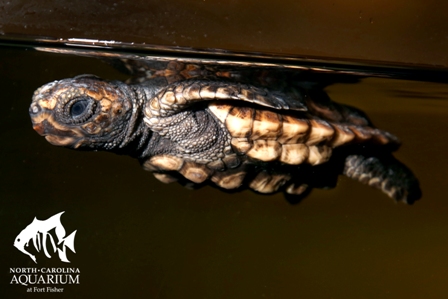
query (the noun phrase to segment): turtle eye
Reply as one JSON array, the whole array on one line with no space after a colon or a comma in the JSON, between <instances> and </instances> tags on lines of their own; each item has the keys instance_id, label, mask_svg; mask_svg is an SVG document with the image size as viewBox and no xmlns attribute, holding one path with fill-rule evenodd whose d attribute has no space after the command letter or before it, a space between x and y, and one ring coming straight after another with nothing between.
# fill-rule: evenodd
<instances>
[{"instance_id":1,"label":"turtle eye","mask_svg":"<svg viewBox=\"0 0 448 299\"><path fill-rule=\"evenodd\" d=\"M89 120L93 116L95 112L96 104L95 100L88 97L79 97L81 98L76 98L71 101L66 107L66 114L69 119L67 121L77 123L82 123Z\"/></svg>"},{"instance_id":2,"label":"turtle eye","mask_svg":"<svg viewBox=\"0 0 448 299\"><path fill-rule=\"evenodd\" d=\"M83 99L74 103L70 108L70 115L74 118L78 117L85 112L85 111L88 106L88 101L87 99Z\"/></svg>"}]
</instances>

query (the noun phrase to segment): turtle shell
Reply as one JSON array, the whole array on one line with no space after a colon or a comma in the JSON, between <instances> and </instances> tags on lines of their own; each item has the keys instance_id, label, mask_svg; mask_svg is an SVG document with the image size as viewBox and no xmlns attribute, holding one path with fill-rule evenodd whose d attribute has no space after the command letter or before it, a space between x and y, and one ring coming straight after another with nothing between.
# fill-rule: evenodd
<instances>
[{"instance_id":1,"label":"turtle shell","mask_svg":"<svg viewBox=\"0 0 448 299\"><path fill-rule=\"evenodd\" d=\"M410 170L392 157L391 152L399 147L399 140L390 133L375 128L362 111L330 101L323 87L334 82L355 82L359 78L343 73L296 67L282 67L249 63L228 63L134 56L120 57L108 53L104 54L114 66L132 75L127 82L108 82L92 76L80 76L47 84L36 91L30 109L30 113L35 130L46 137L49 142L67 147L109 151L128 154L139 159L145 169L153 172L156 178L165 183L176 181L186 184L199 185L211 183L228 190L249 188L261 193L285 192L285 194L303 196L313 188L333 186L338 175L343 174L380 189L395 199L411 202L420 197L418 182Z\"/></svg>"}]
</instances>

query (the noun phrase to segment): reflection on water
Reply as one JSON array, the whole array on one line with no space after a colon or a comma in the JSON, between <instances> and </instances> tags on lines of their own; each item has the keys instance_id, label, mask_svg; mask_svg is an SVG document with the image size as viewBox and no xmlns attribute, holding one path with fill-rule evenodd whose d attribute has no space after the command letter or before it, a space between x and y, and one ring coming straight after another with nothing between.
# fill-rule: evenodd
<instances>
[{"instance_id":1,"label":"reflection on water","mask_svg":"<svg viewBox=\"0 0 448 299\"><path fill-rule=\"evenodd\" d=\"M109 79L126 80L126 76L97 60L93 59L2 48L0 81L3 99L1 142L1 241L3 252L0 258L3 271L1 278L2 288L9 297L19 297L27 290L23 286L10 286L10 275L6 275L10 267L30 267L33 262L13 246L14 238L33 218L44 219L64 210L63 222L67 232L77 230L76 253L68 256L72 266L81 269L81 285L66 286L62 296L69 299L81 296L184 298L251 298L256 297L289 298L298 295L315 298L345 298L350 297L381 298L437 298L446 293L448 210L446 184L447 173L446 136L444 131L448 109L446 84L373 78L363 80L358 84L339 83L324 89L334 101L354 106L366 112L376 126L399 136L404 145L394 155L417 174L424 192L422 199L414 206L394 205L378 191L341 177L333 190L315 190L298 205L291 205L284 201L281 195L263 196L247 191L229 195L209 187L193 191L176 184L160 184L131 158L102 152L92 153L66 150L51 146L33 131L28 112L31 97L36 87L57 79L73 77L82 73L91 73ZM59 267L59 263L48 261L44 266Z\"/></svg>"}]
</instances>

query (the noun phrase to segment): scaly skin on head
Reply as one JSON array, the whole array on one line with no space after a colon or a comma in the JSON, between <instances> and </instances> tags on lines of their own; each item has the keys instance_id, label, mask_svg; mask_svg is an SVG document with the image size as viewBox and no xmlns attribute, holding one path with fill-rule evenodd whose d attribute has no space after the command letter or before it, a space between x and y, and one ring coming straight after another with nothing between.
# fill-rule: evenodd
<instances>
[{"instance_id":1,"label":"scaly skin on head","mask_svg":"<svg viewBox=\"0 0 448 299\"><path fill-rule=\"evenodd\" d=\"M136 147L142 147L149 137L149 131L143 124L141 111L145 98L145 94L121 82L107 82L94 76L84 75L70 79L66 79L49 83L35 91L30 109L30 113L34 129L41 135L45 137L51 144L75 149L100 150L119 152L124 148L129 146L138 136L139 142Z\"/></svg>"}]
</instances>

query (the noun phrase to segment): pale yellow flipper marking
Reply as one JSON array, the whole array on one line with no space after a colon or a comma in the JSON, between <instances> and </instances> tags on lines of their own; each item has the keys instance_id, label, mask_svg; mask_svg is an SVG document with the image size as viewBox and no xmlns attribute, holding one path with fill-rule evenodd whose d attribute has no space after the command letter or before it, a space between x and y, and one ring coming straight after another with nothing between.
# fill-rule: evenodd
<instances>
[{"instance_id":1,"label":"pale yellow flipper marking","mask_svg":"<svg viewBox=\"0 0 448 299\"><path fill-rule=\"evenodd\" d=\"M309 154L309 147L304 144L299 143L297 144L286 144L282 145L282 150L280 158L280 161L287 164L293 165L297 165L301 164L308 158Z\"/></svg>"},{"instance_id":2,"label":"pale yellow flipper marking","mask_svg":"<svg viewBox=\"0 0 448 299\"><path fill-rule=\"evenodd\" d=\"M164 183L169 184L167 183L172 183L177 181L179 180L175 177L165 173L158 173L154 172L153 174L155 178Z\"/></svg>"},{"instance_id":3,"label":"pale yellow flipper marking","mask_svg":"<svg viewBox=\"0 0 448 299\"><path fill-rule=\"evenodd\" d=\"M276 113L270 111L264 110L256 110L255 117L253 123L252 133L250 137L252 140L265 139L271 139L275 140L281 131L282 123L280 116Z\"/></svg>"},{"instance_id":4,"label":"pale yellow flipper marking","mask_svg":"<svg viewBox=\"0 0 448 299\"><path fill-rule=\"evenodd\" d=\"M240 154L244 154L252 148L253 144L253 143L246 138L232 138L231 140L231 144L236 152Z\"/></svg>"},{"instance_id":5,"label":"pale yellow flipper marking","mask_svg":"<svg viewBox=\"0 0 448 299\"><path fill-rule=\"evenodd\" d=\"M331 146L335 148L341 145L347 144L351 142L355 137L355 134L349 128L342 125L334 125L335 133L333 138L330 143Z\"/></svg>"},{"instance_id":6,"label":"pale yellow flipper marking","mask_svg":"<svg viewBox=\"0 0 448 299\"><path fill-rule=\"evenodd\" d=\"M293 144L303 142L309 130L309 124L307 120L301 119L286 115L283 115L283 124L282 131L277 140L279 142L283 144L289 144L289 143Z\"/></svg>"},{"instance_id":7,"label":"pale yellow flipper marking","mask_svg":"<svg viewBox=\"0 0 448 299\"><path fill-rule=\"evenodd\" d=\"M310 133L306 142L307 145L313 145L324 142L330 140L333 136L335 131L331 125L323 120L311 119L310 121L311 129Z\"/></svg>"},{"instance_id":8,"label":"pale yellow flipper marking","mask_svg":"<svg viewBox=\"0 0 448 299\"><path fill-rule=\"evenodd\" d=\"M204 165L192 162L185 162L183 166L179 171L184 177L193 182L199 184L203 182L208 179L208 178L213 172L212 170L208 168Z\"/></svg>"},{"instance_id":9,"label":"pale yellow flipper marking","mask_svg":"<svg viewBox=\"0 0 448 299\"><path fill-rule=\"evenodd\" d=\"M214 103L213 101L208 107L209 111L215 115L222 123L225 123L227 117L230 111L231 109L232 111L233 106L229 105Z\"/></svg>"},{"instance_id":10,"label":"pale yellow flipper marking","mask_svg":"<svg viewBox=\"0 0 448 299\"><path fill-rule=\"evenodd\" d=\"M309 155L307 161L308 163L312 165L316 165L321 164L328 161L330 159L332 152L332 148L324 145L320 146L309 146Z\"/></svg>"},{"instance_id":11,"label":"pale yellow flipper marking","mask_svg":"<svg viewBox=\"0 0 448 299\"><path fill-rule=\"evenodd\" d=\"M250 157L258 160L267 162L276 160L280 156L282 149L281 145L276 141L274 140L255 140L253 144L253 146L246 154Z\"/></svg>"},{"instance_id":12,"label":"pale yellow flipper marking","mask_svg":"<svg viewBox=\"0 0 448 299\"><path fill-rule=\"evenodd\" d=\"M230 172L222 173L224 172L219 173L215 173L211 178L212 181L219 186L225 189L233 189L237 188L241 186L246 175L246 171L238 171L236 172Z\"/></svg>"},{"instance_id":13,"label":"pale yellow flipper marking","mask_svg":"<svg viewBox=\"0 0 448 299\"><path fill-rule=\"evenodd\" d=\"M254 190L261 193L271 193L275 192L289 180L291 180L289 176L282 174L271 175L266 172L262 171L250 182L249 187Z\"/></svg>"},{"instance_id":14,"label":"pale yellow flipper marking","mask_svg":"<svg viewBox=\"0 0 448 299\"><path fill-rule=\"evenodd\" d=\"M229 113L226 119L225 124L231 136L235 138L239 138L250 137L251 133L254 126L254 113L255 113L254 109L245 107L234 107Z\"/></svg>"},{"instance_id":15,"label":"pale yellow flipper marking","mask_svg":"<svg viewBox=\"0 0 448 299\"><path fill-rule=\"evenodd\" d=\"M144 169L150 171L177 171L181 169L183 165L184 161L181 158L169 155L159 155L151 158L144 163L143 166Z\"/></svg>"}]
</instances>

